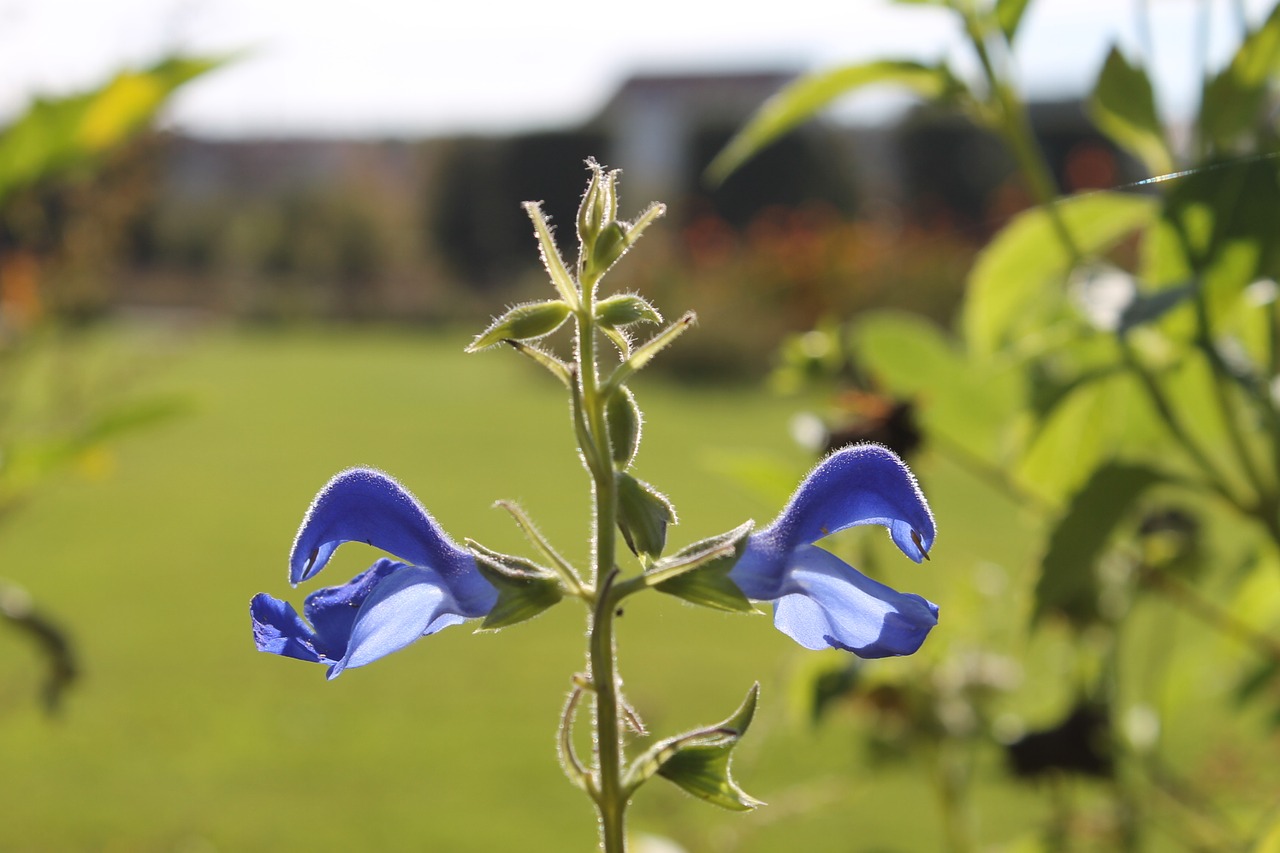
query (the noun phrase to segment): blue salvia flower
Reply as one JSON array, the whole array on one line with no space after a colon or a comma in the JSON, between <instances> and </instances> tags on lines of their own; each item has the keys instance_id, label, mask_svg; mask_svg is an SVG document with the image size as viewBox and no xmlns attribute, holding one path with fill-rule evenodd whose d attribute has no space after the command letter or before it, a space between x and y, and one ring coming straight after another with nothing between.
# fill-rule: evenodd
<instances>
[{"instance_id":1,"label":"blue salvia flower","mask_svg":"<svg viewBox=\"0 0 1280 853\"><path fill-rule=\"evenodd\" d=\"M917 595L899 592L867 577L831 553L811 544L830 534L856 525L877 524L886 526L899 549L917 563L927 558L935 536L934 518L911 472L894 453L878 445L863 445L842 449L823 460L802 482L783 511L770 526L752 535L730 577L749 599L774 601L776 627L808 649L839 648L869 659L914 653L937 622L938 606Z\"/></svg>"},{"instance_id":2,"label":"blue salvia flower","mask_svg":"<svg viewBox=\"0 0 1280 853\"><path fill-rule=\"evenodd\" d=\"M345 585L321 589L308 596L304 604L305 622L291 604L262 593L250 602L255 641L259 650L327 665L329 679L349 668L363 666L446 627L489 614L497 598L496 591L481 575L471 554L454 543L414 497L391 477L371 469L352 469L336 475L316 496L300 527L290 555L290 582L296 585L320 572L340 543L365 542L404 560L380 559Z\"/></svg>"}]
</instances>

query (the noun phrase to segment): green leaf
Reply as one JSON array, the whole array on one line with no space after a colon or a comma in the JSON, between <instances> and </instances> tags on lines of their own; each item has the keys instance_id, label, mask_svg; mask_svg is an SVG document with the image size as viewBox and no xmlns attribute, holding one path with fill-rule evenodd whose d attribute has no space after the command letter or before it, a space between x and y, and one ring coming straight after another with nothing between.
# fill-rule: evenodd
<instances>
[{"instance_id":1,"label":"green leaf","mask_svg":"<svg viewBox=\"0 0 1280 853\"><path fill-rule=\"evenodd\" d=\"M526 202L522 205L533 223L541 257L543 264L562 299L572 307L579 305L578 285L567 269L556 245L551 228L541 208L541 202Z\"/></svg>"},{"instance_id":2,"label":"green leaf","mask_svg":"<svg viewBox=\"0 0 1280 853\"><path fill-rule=\"evenodd\" d=\"M732 779L729 766L733 749L747 731L755 713L759 691L759 683L752 687L736 712L719 724L666 739L656 744L635 760L628 769L624 783L627 793L632 792L656 773L663 776L699 798L733 811L748 811L764 804L744 793Z\"/></svg>"},{"instance_id":3,"label":"green leaf","mask_svg":"<svg viewBox=\"0 0 1280 853\"><path fill-rule=\"evenodd\" d=\"M638 450L641 434L642 414L630 389L624 386L611 396L606 407L605 414L612 459L619 469L624 470L629 467Z\"/></svg>"},{"instance_id":4,"label":"green leaf","mask_svg":"<svg viewBox=\"0 0 1280 853\"><path fill-rule=\"evenodd\" d=\"M646 573L646 580L657 590L697 605L730 612L755 612L755 607L728 575L736 564L746 546L748 537L754 526L753 522L748 522L731 531L691 545L670 556L658 561Z\"/></svg>"},{"instance_id":5,"label":"green leaf","mask_svg":"<svg viewBox=\"0 0 1280 853\"><path fill-rule=\"evenodd\" d=\"M516 305L498 318L466 348L466 352L475 352L508 340L523 341L537 339L552 333L562 325L571 313L570 306L561 300L548 301Z\"/></svg>"},{"instance_id":6,"label":"green leaf","mask_svg":"<svg viewBox=\"0 0 1280 853\"><path fill-rule=\"evenodd\" d=\"M637 323L662 323L662 316L651 304L638 295L632 294L615 294L597 302L595 306L595 316L598 322L610 328L618 328Z\"/></svg>"},{"instance_id":7,"label":"green leaf","mask_svg":"<svg viewBox=\"0 0 1280 853\"><path fill-rule=\"evenodd\" d=\"M224 64L230 57L175 57L165 59L146 69L122 72L99 89L64 98L37 101L0 134L0 202L16 190L89 162L132 137L149 125L174 91L191 80Z\"/></svg>"},{"instance_id":8,"label":"green leaf","mask_svg":"<svg viewBox=\"0 0 1280 853\"><path fill-rule=\"evenodd\" d=\"M1157 113L1153 89L1144 69L1130 64L1116 46L1111 48L1087 107L1094 122L1106 135L1120 146L1134 154L1153 172L1160 174L1172 171L1174 162L1167 145Z\"/></svg>"},{"instance_id":9,"label":"green leaf","mask_svg":"<svg viewBox=\"0 0 1280 853\"><path fill-rule=\"evenodd\" d=\"M482 575L494 586L498 593L497 601L479 628L485 631L496 630L531 619L560 601L563 596L563 590L558 576L553 572L524 559L495 552L471 540L466 542Z\"/></svg>"},{"instance_id":10,"label":"green leaf","mask_svg":"<svg viewBox=\"0 0 1280 853\"><path fill-rule=\"evenodd\" d=\"M973 360L933 323L916 315L882 311L863 314L852 328L850 338L857 364L874 379L876 385L896 397L919 400L921 421L927 435L939 435L983 459L997 461L1007 457L1010 445L1009 424L1021 408L1025 394L1020 372L1007 362Z\"/></svg>"},{"instance_id":11,"label":"green leaf","mask_svg":"<svg viewBox=\"0 0 1280 853\"><path fill-rule=\"evenodd\" d=\"M996 0L995 11L996 20L1007 41L1012 43L1025 12L1029 4L1029 0Z\"/></svg>"},{"instance_id":12,"label":"green leaf","mask_svg":"<svg viewBox=\"0 0 1280 853\"><path fill-rule=\"evenodd\" d=\"M1084 376L1044 416L1017 466L1017 478L1030 491L1056 503L1079 488L1102 461L1114 450L1116 425L1116 389L1130 388L1127 376L1113 373Z\"/></svg>"},{"instance_id":13,"label":"green leaf","mask_svg":"<svg viewBox=\"0 0 1280 853\"><path fill-rule=\"evenodd\" d=\"M1064 295L1062 285L1075 260L1060 239L1048 209L1036 207L1017 216L980 253L970 275L962 322L965 339L975 353L986 356L1001 349L1044 314L1046 305L1056 305ZM1157 213L1158 201L1151 197L1105 192L1094 192L1060 200L1054 207L1077 249L1088 259L1110 248L1131 232L1149 223Z\"/></svg>"},{"instance_id":14,"label":"green leaf","mask_svg":"<svg viewBox=\"0 0 1280 853\"><path fill-rule=\"evenodd\" d=\"M679 319L637 348L615 370L607 382L606 392L611 393L614 388L620 387L636 372L644 367L660 352L672 343L698 320L694 312L690 311L682 315Z\"/></svg>"},{"instance_id":15,"label":"green leaf","mask_svg":"<svg viewBox=\"0 0 1280 853\"><path fill-rule=\"evenodd\" d=\"M1217 320L1233 306L1246 286L1259 278L1280 278L1280 202L1280 167L1275 160L1255 160L1250 162L1221 164L1181 179L1167 197L1164 219L1178 239L1177 249L1202 287L1211 319Z\"/></svg>"},{"instance_id":16,"label":"green leaf","mask_svg":"<svg viewBox=\"0 0 1280 853\"><path fill-rule=\"evenodd\" d=\"M619 473L617 481L618 501L618 525L628 546L637 555L657 560L665 546L667 526L677 522L675 509L667 498L651 486L625 473Z\"/></svg>"},{"instance_id":17,"label":"green leaf","mask_svg":"<svg viewBox=\"0 0 1280 853\"><path fill-rule=\"evenodd\" d=\"M1274 6L1266 21L1243 41L1229 65L1205 82L1200 119L1202 132L1219 147L1228 147L1241 135L1253 129L1261 119L1270 81L1280 72L1280 4Z\"/></svg>"},{"instance_id":18,"label":"green leaf","mask_svg":"<svg viewBox=\"0 0 1280 853\"><path fill-rule=\"evenodd\" d=\"M815 115L838 98L857 89L874 84L891 84L905 87L926 98L940 98L963 88L945 66L930 66L908 61L881 60L825 70L799 78L770 98L715 158L706 170L707 179L713 184L719 184L759 151L784 134Z\"/></svg>"},{"instance_id":19,"label":"green leaf","mask_svg":"<svg viewBox=\"0 0 1280 853\"><path fill-rule=\"evenodd\" d=\"M753 687L738 712L715 728L727 733L721 740L704 743L695 743L682 747L661 764L657 772L690 793L713 804L732 811L750 811L763 804L745 793L732 779L729 766L733 749L746 731L754 714L758 695L758 685Z\"/></svg>"},{"instance_id":20,"label":"green leaf","mask_svg":"<svg viewBox=\"0 0 1280 853\"><path fill-rule=\"evenodd\" d=\"M1052 612L1061 613L1077 626L1083 626L1097 619L1098 589L1096 565L1112 534L1144 491L1165 479L1164 475L1151 468L1121 463L1112 463L1099 468L1073 497L1069 507L1052 532L1041 567L1041 575L1035 591L1035 619Z\"/></svg>"}]
</instances>

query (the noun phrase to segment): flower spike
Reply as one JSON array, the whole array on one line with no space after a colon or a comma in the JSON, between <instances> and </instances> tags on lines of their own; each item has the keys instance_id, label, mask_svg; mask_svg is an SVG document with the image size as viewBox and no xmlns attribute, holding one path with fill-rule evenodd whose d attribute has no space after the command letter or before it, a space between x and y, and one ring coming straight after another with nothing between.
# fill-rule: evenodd
<instances>
[{"instance_id":1,"label":"flower spike","mask_svg":"<svg viewBox=\"0 0 1280 853\"><path fill-rule=\"evenodd\" d=\"M865 576L839 558L812 544L828 535L853 526L875 524L886 526L899 549L917 563L927 558L935 536L934 519L911 472L895 454L875 444L845 448L827 457L804 479L776 521L753 535L730 577L750 599L774 601L776 627L808 649L839 648L867 658L910 654L916 651L937 621L937 606L917 595L899 592Z\"/></svg>"}]
</instances>

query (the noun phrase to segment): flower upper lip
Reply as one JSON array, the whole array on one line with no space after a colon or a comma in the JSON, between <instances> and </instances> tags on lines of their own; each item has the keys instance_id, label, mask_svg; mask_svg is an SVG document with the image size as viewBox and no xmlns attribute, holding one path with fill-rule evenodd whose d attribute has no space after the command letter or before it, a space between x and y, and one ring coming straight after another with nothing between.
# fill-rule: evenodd
<instances>
[{"instance_id":1,"label":"flower upper lip","mask_svg":"<svg viewBox=\"0 0 1280 853\"><path fill-rule=\"evenodd\" d=\"M429 567L436 571L470 618L485 615L492 607L497 593L480 574L470 553L453 542L414 496L393 478L383 472L368 468L352 468L337 474L317 495L305 515L294 542L289 559L290 582L295 585L314 576L322 570L338 546L347 542L362 542L387 552L414 566Z\"/></svg>"}]
</instances>

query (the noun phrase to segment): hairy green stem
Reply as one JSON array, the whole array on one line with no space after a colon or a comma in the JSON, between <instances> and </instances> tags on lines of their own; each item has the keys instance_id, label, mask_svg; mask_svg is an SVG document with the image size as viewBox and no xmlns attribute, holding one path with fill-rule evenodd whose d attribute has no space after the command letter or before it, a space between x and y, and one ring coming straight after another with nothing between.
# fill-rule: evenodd
<instances>
[{"instance_id":1,"label":"hairy green stem","mask_svg":"<svg viewBox=\"0 0 1280 853\"><path fill-rule=\"evenodd\" d=\"M575 415L580 436L585 432L590 441L582 441L581 452L593 479L594 523L592 573L595 597L589 624L589 654L590 676L595 698L594 735L597 780L595 796L602 849L607 853L622 853L626 850L625 815L628 799L623 783L620 700L613 633L614 608L618 597L613 584L619 572L615 564L617 519L617 481L609 451L609 440L604 413L605 399L600 387L596 357L596 332L594 316L594 279L584 279L581 284L581 304L577 311L578 398Z\"/></svg>"}]
</instances>

